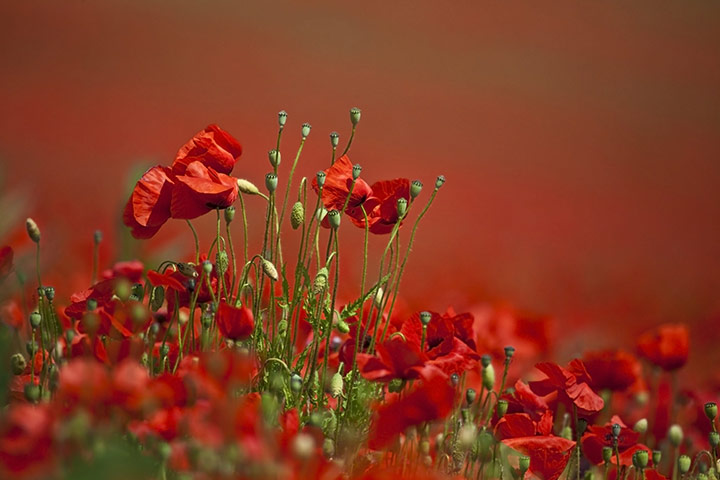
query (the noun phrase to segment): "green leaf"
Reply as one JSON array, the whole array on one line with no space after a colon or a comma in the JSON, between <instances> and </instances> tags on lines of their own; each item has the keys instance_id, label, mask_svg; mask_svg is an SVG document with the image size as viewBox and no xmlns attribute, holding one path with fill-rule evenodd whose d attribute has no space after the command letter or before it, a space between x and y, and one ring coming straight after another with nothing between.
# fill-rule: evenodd
<instances>
[{"instance_id":1,"label":"green leaf","mask_svg":"<svg viewBox=\"0 0 720 480\"><path fill-rule=\"evenodd\" d=\"M387 282L392 274L393 273L389 273L384 276L363 295L359 298L345 306L340 313L340 318L344 320L352 316L356 315L364 303L377 292L381 285Z\"/></svg>"}]
</instances>

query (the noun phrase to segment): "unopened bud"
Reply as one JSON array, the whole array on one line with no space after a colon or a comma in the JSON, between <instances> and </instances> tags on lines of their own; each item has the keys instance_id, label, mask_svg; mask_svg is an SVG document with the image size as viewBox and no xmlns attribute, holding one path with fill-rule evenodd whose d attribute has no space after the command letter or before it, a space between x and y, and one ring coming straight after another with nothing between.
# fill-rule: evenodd
<instances>
[{"instance_id":1,"label":"unopened bud","mask_svg":"<svg viewBox=\"0 0 720 480\"><path fill-rule=\"evenodd\" d=\"M269 261L263 258L262 261L262 268L264 273L270 278L276 282L279 278L278 273L275 266Z\"/></svg>"},{"instance_id":2,"label":"unopened bud","mask_svg":"<svg viewBox=\"0 0 720 480\"><path fill-rule=\"evenodd\" d=\"M311 130L311 125L307 122L302 125L301 134L303 139L307 137L309 134Z\"/></svg>"},{"instance_id":3,"label":"unopened bud","mask_svg":"<svg viewBox=\"0 0 720 480\"><path fill-rule=\"evenodd\" d=\"M40 230L35 221L31 218L26 218L26 226L27 232L31 240L36 244L40 242L41 235Z\"/></svg>"},{"instance_id":4,"label":"unopened bud","mask_svg":"<svg viewBox=\"0 0 720 480\"><path fill-rule=\"evenodd\" d=\"M324 186L326 178L326 173L323 171L318 171L316 174L316 180L319 188L321 188Z\"/></svg>"},{"instance_id":5,"label":"unopened bud","mask_svg":"<svg viewBox=\"0 0 720 480\"><path fill-rule=\"evenodd\" d=\"M499 399L497 403L496 410L498 418L502 418L507 413L508 407L508 401L503 399Z\"/></svg>"},{"instance_id":6,"label":"unopened bud","mask_svg":"<svg viewBox=\"0 0 720 480\"><path fill-rule=\"evenodd\" d=\"M360 175L362 170L362 166L358 164L355 164L352 169L352 176L353 180L357 180L358 179Z\"/></svg>"},{"instance_id":7,"label":"unopened bud","mask_svg":"<svg viewBox=\"0 0 720 480\"><path fill-rule=\"evenodd\" d=\"M340 396L343 392L344 382L342 374L338 370L332 377L330 383L330 392L332 397L336 398Z\"/></svg>"},{"instance_id":8,"label":"unopened bud","mask_svg":"<svg viewBox=\"0 0 720 480\"><path fill-rule=\"evenodd\" d=\"M384 291L382 287L378 287L377 291L375 293L373 300L375 306L380 310L383 304L384 292Z\"/></svg>"},{"instance_id":9,"label":"unopened bud","mask_svg":"<svg viewBox=\"0 0 720 480\"><path fill-rule=\"evenodd\" d=\"M328 275L329 273L327 268L323 266L318 272L314 280L313 285L313 294L319 294L327 285Z\"/></svg>"},{"instance_id":10,"label":"unopened bud","mask_svg":"<svg viewBox=\"0 0 720 480\"><path fill-rule=\"evenodd\" d=\"M421 311L419 317L420 315L420 321L422 325L427 326L430 322L432 318L432 314L430 312L426 311Z\"/></svg>"},{"instance_id":11,"label":"unopened bud","mask_svg":"<svg viewBox=\"0 0 720 480\"><path fill-rule=\"evenodd\" d=\"M443 186L446 180L444 176L443 175L439 175L436 180L435 184L435 188L436 190Z\"/></svg>"},{"instance_id":12,"label":"unopened bud","mask_svg":"<svg viewBox=\"0 0 720 480\"><path fill-rule=\"evenodd\" d=\"M338 132L334 131L330 133L330 138L331 144L334 148L338 146L339 142L339 136Z\"/></svg>"},{"instance_id":13,"label":"unopened bud","mask_svg":"<svg viewBox=\"0 0 720 480\"><path fill-rule=\"evenodd\" d=\"M678 469L681 474L686 474L690 469L691 463L691 459L689 456L685 455L681 455L677 460L678 464Z\"/></svg>"},{"instance_id":14,"label":"unopened bud","mask_svg":"<svg viewBox=\"0 0 720 480\"><path fill-rule=\"evenodd\" d=\"M341 334L345 334L349 333L350 329L350 328L346 321L341 319L337 321L337 326L336 324L337 329Z\"/></svg>"},{"instance_id":15,"label":"unopened bud","mask_svg":"<svg viewBox=\"0 0 720 480\"><path fill-rule=\"evenodd\" d=\"M229 258L227 252L223 250L216 252L216 267L219 275L223 275L228 270L229 264Z\"/></svg>"},{"instance_id":16,"label":"unopened bud","mask_svg":"<svg viewBox=\"0 0 720 480\"><path fill-rule=\"evenodd\" d=\"M291 211L290 218L291 225L294 230L298 229L304 222L304 207L302 202L298 201L293 204Z\"/></svg>"},{"instance_id":17,"label":"unopened bud","mask_svg":"<svg viewBox=\"0 0 720 480\"><path fill-rule=\"evenodd\" d=\"M238 179L237 182L238 188L240 192L250 195L256 195L260 193L258 188L254 184L247 180L243 179Z\"/></svg>"},{"instance_id":18,"label":"unopened bud","mask_svg":"<svg viewBox=\"0 0 720 480\"><path fill-rule=\"evenodd\" d=\"M423 187L423 183L419 180L415 180L411 182L410 191L410 195L412 199L415 199L421 192Z\"/></svg>"},{"instance_id":19,"label":"unopened bud","mask_svg":"<svg viewBox=\"0 0 720 480\"><path fill-rule=\"evenodd\" d=\"M16 353L12 355L10 360L11 368L14 375L21 375L25 370L27 366L27 362L24 356L20 353Z\"/></svg>"},{"instance_id":20,"label":"unopened bud","mask_svg":"<svg viewBox=\"0 0 720 480\"><path fill-rule=\"evenodd\" d=\"M277 189L278 181L278 176L273 173L268 173L265 177L265 183L267 190L271 193L272 193Z\"/></svg>"},{"instance_id":21,"label":"unopened bud","mask_svg":"<svg viewBox=\"0 0 720 480\"><path fill-rule=\"evenodd\" d=\"M706 415L708 419L712 422L716 419L718 412L718 408L716 403L714 402L707 402L704 406L704 410Z\"/></svg>"},{"instance_id":22,"label":"unopened bud","mask_svg":"<svg viewBox=\"0 0 720 480\"><path fill-rule=\"evenodd\" d=\"M158 285L152 288L150 299L150 308L153 312L157 312L161 308L164 301L165 293L164 288Z\"/></svg>"},{"instance_id":23,"label":"unopened bud","mask_svg":"<svg viewBox=\"0 0 720 480\"><path fill-rule=\"evenodd\" d=\"M327 215L329 223L332 229L337 230L339 227L341 222L341 218L340 213L338 210L334 210L329 211Z\"/></svg>"},{"instance_id":24,"label":"unopened bud","mask_svg":"<svg viewBox=\"0 0 720 480\"><path fill-rule=\"evenodd\" d=\"M353 107L350 111L350 119L353 126L357 125L359 123L361 116L361 111L358 107Z\"/></svg>"},{"instance_id":25,"label":"unopened bud","mask_svg":"<svg viewBox=\"0 0 720 480\"><path fill-rule=\"evenodd\" d=\"M529 468L530 464L530 457L526 456L520 456L518 462L518 466L520 471L521 477L523 477L525 473Z\"/></svg>"},{"instance_id":26,"label":"unopened bud","mask_svg":"<svg viewBox=\"0 0 720 480\"><path fill-rule=\"evenodd\" d=\"M287 116L287 112L283 110L281 110L278 114L278 123L281 128L286 124Z\"/></svg>"},{"instance_id":27,"label":"unopened bud","mask_svg":"<svg viewBox=\"0 0 720 480\"><path fill-rule=\"evenodd\" d=\"M646 418L642 418L636 422L633 428L634 431L643 434L647 431L648 427L648 421Z\"/></svg>"},{"instance_id":28,"label":"unopened bud","mask_svg":"<svg viewBox=\"0 0 720 480\"><path fill-rule=\"evenodd\" d=\"M227 224L229 224L233 221L235 214L236 210L234 206L230 206L225 209L224 213L224 217Z\"/></svg>"},{"instance_id":29,"label":"unopened bud","mask_svg":"<svg viewBox=\"0 0 720 480\"><path fill-rule=\"evenodd\" d=\"M268 152L268 156L270 163L273 167L277 167L280 165L281 161L281 153L277 150L273 149Z\"/></svg>"},{"instance_id":30,"label":"unopened bud","mask_svg":"<svg viewBox=\"0 0 720 480\"><path fill-rule=\"evenodd\" d=\"M397 199L397 213L400 218L404 217L407 211L407 199L406 199L402 197Z\"/></svg>"},{"instance_id":31,"label":"unopened bud","mask_svg":"<svg viewBox=\"0 0 720 480\"><path fill-rule=\"evenodd\" d=\"M42 319L41 313L37 312L32 312L30 315L30 324L33 329L35 329L39 327L41 323Z\"/></svg>"},{"instance_id":32,"label":"unopened bud","mask_svg":"<svg viewBox=\"0 0 720 480\"><path fill-rule=\"evenodd\" d=\"M682 428L678 424L674 424L669 428L668 433L668 438L671 444L675 447L679 447L682 442L684 437Z\"/></svg>"},{"instance_id":33,"label":"unopened bud","mask_svg":"<svg viewBox=\"0 0 720 480\"><path fill-rule=\"evenodd\" d=\"M475 390L469 387L466 391L466 401L468 405L471 405L475 400L477 395Z\"/></svg>"}]
</instances>

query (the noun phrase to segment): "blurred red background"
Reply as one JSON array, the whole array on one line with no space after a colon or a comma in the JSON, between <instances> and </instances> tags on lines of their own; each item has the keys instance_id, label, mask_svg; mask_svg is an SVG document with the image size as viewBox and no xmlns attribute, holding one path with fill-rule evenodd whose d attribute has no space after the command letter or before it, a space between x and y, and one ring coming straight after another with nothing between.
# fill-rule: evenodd
<instances>
[{"instance_id":1,"label":"blurred red background","mask_svg":"<svg viewBox=\"0 0 720 480\"><path fill-rule=\"evenodd\" d=\"M0 242L21 245L26 215L36 217L43 228L46 268L80 280L57 283L64 295L86 282L93 230L104 230L103 264L139 250L122 248L120 213L131 185L149 165L170 163L179 147L205 125L216 122L241 141L246 149L233 174L261 183L276 136L276 111L284 109L290 113L283 148L286 169L298 144L300 125L307 120L313 127L298 173L310 176L329 163L329 131L339 130L343 146L349 132L348 109L358 105L364 112L351 155L369 181L400 176L423 179L428 190L439 172L449 179L420 229L403 286L410 307L441 310L451 303L461 310L480 300L507 301L520 308L551 314L574 335L562 337L574 346L589 341L603 345L662 321L685 321L700 327L720 318L720 3L706 2L608 4L579 2L543 4L456 2L214 2L72 1L58 2L5 2L1 5L0 54L0 165L3 171ZM191 238L183 225L175 221L154 243L191 248ZM718 331L697 328L694 341L718 342Z\"/></svg>"}]
</instances>

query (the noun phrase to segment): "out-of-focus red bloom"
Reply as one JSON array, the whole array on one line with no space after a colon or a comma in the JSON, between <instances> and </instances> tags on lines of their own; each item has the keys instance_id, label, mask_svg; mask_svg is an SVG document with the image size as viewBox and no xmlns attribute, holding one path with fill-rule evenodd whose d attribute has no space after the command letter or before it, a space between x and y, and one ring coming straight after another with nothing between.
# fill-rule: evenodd
<instances>
[{"instance_id":1,"label":"out-of-focus red bloom","mask_svg":"<svg viewBox=\"0 0 720 480\"><path fill-rule=\"evenodd\" d=\"M130 227L133 237L140 239L152 238L162 226L170 217L170 209L174 179L170 168L158 165L149 169L137 183L125 207L123 214L123 221L126 226Z\"/></svg>"},{"instance_id":2,"label":"out-of-focus red bloom","mask_svg":"<svg viewBox=\"0 0 720 480\"><path fill-rule=\"evenodd\" d=\"M224 301L220 303L216 316L218 328L224 337L237 341L245 339L250 336L254 328L254 318L251 310L245 306L237 307L232 306Z\"/></svg>"},{"instance_id":3,"label":"out-of-focus red bloom","mask_svg":"<svg viewBox=\"0 0 720 480\"><path fill-rule=\"evenodd\" d=\"M99 413L103 411L110 402L112 393L109 375L105 366L90 358L78 358L70 361L61 369L58 387L56 394L59 405L71 410L81 407Z\"/></svg>"},{"instance_id":4,"label":"out-of-focus red bloom","mask_svg":"<svg viewBox=\"0 0 720 480\"><path fill-rule=\"evenodd\" d=\"M689 334L687 326L683 324L664 324L655 329L642 334L638 340L637 345L638 353L649 361L667 371L673 370L682 367L687 361L689 350Z\"/></svg>"},{"instance_id":5,"label":"out-of-focus red bloom","mask_svg":"<svg viewBox=\"0 0 720 480\"><path fill-rule=\"evenodd\" d=\"M372 423L368 441L368 446L372 449L380 449L392 441L395 436L403 432L409 427L420 423L443 418L449 414L453 406L455 395L455 391L445 375L436 375L426 380L417 388L402 398L391 401L380 406Z\"/></svg>"},{"instance_id":6,"label":"out-of-focus red bloom","mask_svg":"<svg viewBox=\"0 0 720 480\"><path fill-rule=\"evenodd\" d=\"M530 457L530 463L529 472L545 480L555 480L560 477L566 466L575 447L576 442L561 437L551 436L527 436L523 437L512 438L501 440L505 445Z\"/></svg>"},{"instance_id":7,"label":"out-of-focus red bloom","mask_svg":"<svg viewBox=\"0 0 720 480\"><path fill-rule=\"evenodd\" d=\"M170 210L171 217L177 219L191 219L196 218L214 209L224 209L231 205L238 197L238 187L236 179L225 174L219 173L197 161L188 164L184 174L175 176L175 185L172 191Z\"/></svg>"},{"instance_id":8,"label":"out-of-focus red bloom","mask_svg":"<svg viewBox=\"0 0 720 480\"><path fill-rule=\"evenodd\" d=\"M147 402L148 387L151 382L147 369L135 361L131 360L125 360L118 365L113 369L111 381L112 401L115 405L119 406L129 413L135 414L141 412L143 407Z\"/></svg>"},{"instance_id":9,"label":"out-of-focus red bloom","mask_svg":"<svg viewBox=\"0 0 720 480\"><path fill-rule=\"evenodd\" d=\"M201 161L205 166L213 168L217 173L230 174L237 160L242 154L242 145L228 133L213 123L198 133L180 148L172 165L172 171L177 174L182 174L188 165L194 161Z\"/></svg>"},{"instance_id":10,"label":"out-of-focus red bloom","mask_svg":"<svg viewBox=\"0 0 720 480\"><path fill-rule=\"evenodd\" d=\"M589 416L602 410L604 403L602 398L593 391L589 385L591 378L580 359L571 360L567 370L552 362L545 362L536 364L536 368L547 375L547 378L539 381L530 382L530 387L536 394L545 396L557 391L558 399L571 409L573 404L576 406L580 415Z\"/></svg>"},{"instance_id":11,"label":"out-of-focus red bloom","mask_svg":"<svg viewBox=\"0 0 720 480\"><path fill-rule=\"evenodd\" d=\"M361 353L357 355L357 362L361 375L369 380L389 382L394 379L402 379L407 380L420 378L427 357L419 351L417 347L396 337L376 346L378 356Z\"/></svg>"},{"instance_id":12,"label":"out-of-focus red bloom","mask_svg":"<svg viewBox=\"0 0 720 480\"><path fill-rule=\"evenodd\" d=\"M9 246L4 246L0 248L0 283L9 275L12 270L14 253L12 248Z\"/></svg>"},{"instance_id":13,"label":"out-of-focus red bloom","mask_svg":"<svg viewBox=\"0 0 720 480\"><path fill-rule=\"evenodd\" d=\"M603 426L590 426L582 438L582 443L583 451L588 459L595 464L600 464L603 462L602 455L602 448L606 446L610 447L614 447L614 441L612 433L613 424L617 424L621 426L620 434L618 437L618 451L620 454L620 464L627 466L632 465L632 457L636 450L647 450L651 459L652 453L649 448L637 444L640 434L627 427L618 416L613 416L611 420ZM613 463L615 463L615 457L613 457Z\"/></svg>"},{"instance_id":14,"label":"out-of-focus red bloom","mask_svg":"<svg viewBox=\"0 0 720 480\"><path fill-rule=\"evenodd\" d=\"M596 390L624 391L640 380L641 372L641 366L636 357L631 353L620 350L612 349L586 352L583 357L583 362L587 370L591 377L590 385Z\"/></svg>"},{"instance_id":15,"label":"out-of-focus red bloom","mask_svg":"<svg viewBox=\"0 0 720 480\"><path fill-rule=\"evenodd\" d=\"M24 315L18 303L14 300L10 300L0 305L0 320L4 323L18 330L21 330L24 324Z\"/></svg>"},{"instance_id":16,"label":"out-of-focus red bloom","mask_svg":"<svg viewBox=\"0 0 720 480\"><path fill-rule=\"evenodd\" d=\"M32 406L28 404L19 404L11 407L0 419L0 477L7 478L21 479L28 478L41 478L52 468L54 459L53 438L53 418L50 408L47 404Z\"/></svg>"},{"instance_id":17,"label":"out-of-focus red bloom","mask_svg":"<svg viewBox=\"0 0 720 480\"><path fill-rule=\"evenodd\" d=\"M137 283L141 281L144 273L144 267L143 263L137 260L131 260L129 261L123 261L115 263L111 269L104 270L101 274L102 279L125 278L132 283Z\"/></svg>"}]
</instances>

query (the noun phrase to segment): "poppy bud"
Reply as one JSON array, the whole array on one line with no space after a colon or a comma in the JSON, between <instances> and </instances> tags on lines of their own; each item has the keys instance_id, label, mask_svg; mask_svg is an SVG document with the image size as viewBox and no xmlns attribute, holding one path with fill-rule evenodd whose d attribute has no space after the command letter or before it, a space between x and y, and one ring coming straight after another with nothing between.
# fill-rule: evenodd
<instances>
[{"instance_id":1,"label":"poppy bud","mask_svg":"<svg viewBox=\"0 0 720 480\"><path fill-rule=\"evenodd\" d=\"M160 309L164 301L165 293L164 288L160 285L153 287L150 297L150 307L151 311L156 312Z\"/></svg>"},{"instance_id":2,"label":"poppy bud","mask_svg":"<svg viewBox=\"0 0 720 480\"><path fill-rule=\"evenodd\" d=\"M230 224L233 220L235 215L235 211L236 211L234 206L230 206L225 209L224 213L224 217L227 224Z\"/></svg>"},{"instance_id":3,"label":"poppy bud","mask_svg":"<svg viewBox=\"0 0 720 480\"><path fill-rule=\"evenodd\" d=\"M457 373L453 373L450 377L451 383L454 386L452 387L457 387L459 383L460 378L458 374Z\"/></svg>"},{"instance_id":4,"label":"poppy bud","mask_svg":"<svg viewBox=\"0 0 720 480\"><path fill-rule=\"evenodd\" d=\"M507 413L508 407L508 401L503 399L499 399L497 403L496 410L498 418L502 418Z\"/></svg>"},{"instance_id":5,"label":"poppy bud","mask_svg":"<svg viewBox=\"0 0 720 480\"><path fill-rule=\"evenodd\" d=\"M603 460L606 464L610 462L612 458L613 452L612 448L608 446L604 446L602 449L602 456Z\"/></svg>"},{"instance_id":6,"label":"poppy bud","mask_svg":"<svg viewBox=\"0 0 720 480\"><path fill-rule=\"evenodd\" d=\"M40 313L38 312L34 312L30 314L30 324L33 329L35 329L39 327L41 323L42 318Z\"/></svg>"},{"instance_id":7,"label":"poppy bud","mask_svg":"<svg viewBox=\"0 0 720 480\"><path fill-rule=\"evenodd\" d=\"M358 107L354 107L350 109L350 119L353 126L357 125L359 123L361 116L361 111Z\"/></svg>"},{"instance_id":8,"label":"poppy bud","mask_svg":"<svg viewBox=\"0 0 720 480\"><path fill-rule=\"evenodd\" d=\"M202 266L203 266L203 270L206 276L208 276L212 273L213 267L212 263L208 260L204 260Z\"/></svg>"},{"instance_id":9,"label":"poppy bud","mask_svg":"<svg viewBox=\"0 0 720 480\"><path fill-rule=\"evenodd\" d=\"M426 311L422 311L421 313L420 311L420 322L421 322L423 326L427 326L430 322L432 318L432 316L430 312Z\"/></svg>"},{"instance_id":10,"label":"poppy bud","mask_svg":"<svg viewBox=\"0 0 720 480\"><path fill-rule=\"evenodd\" d=\"M616 423L612 425L612 435L616 440L619 436L622 428L620 424Z\"/></svg>"},{"instance_id":11,"label":"poppy bud","mask_svg":"<svg viewBox=\"0 0 720 480\"><path fill-rule=\"evenodd\" d=\"M326 175L324 171L318 171L316 174L316 180L319 188L321 188L325 185Z\"/></svg>"},{"instance_id":12,"label":"poppy bud","mask_svg":"<svg viewBox=\"0 0 720 480\"><path fill-rule=\"evenodd\" d=\"M54 300L55 296L55 291L54 287L50 286L44 288L46 298L52 302Z\"/></svg>"},{"instance_id":13,"label":"poppy bud","mask_svg":"<svg viewBox=\"0 0 720 480\"><path fill-rule=\"evenodd\" d=\"M466 391L466 400L468 405L471 405L475 400L477 395L475 390L469 387Z\"/></svg>"},{"instance_id":14,"label":"poppy bud","mask_svg":"<svg viewBox=\"0 0 720 480\"><path fill-rule=\"evenodd\" d=\"M336 325L338 330L341 334L345 334L349 333L350 329L350 328L346 321L341 319L337 321L337 325Z\"/></svg>"},{"instance_id":15,"label":"poppy bud","mask_svg":"<svg viewBox=\"0 0 720 480\"><path fill-rule=\"evenodd\" d=\"M410 191L410 195L412 199L414 199L419 195L422 190L423 186L423 183L419 180L414 180L411 182Z\"/></svg>"},{"instance_id":16,"label":"poppy bud","mask_svg":"<svg viewBox=\"0 0 720 480\"><path fill-rule=\"evenodd\" d=\"M647 431L648 426L648 422L646 418L642 418L636 422L633 428L634 431L643 434Z\"/></svg>"},{"instance_id":17,"label":"poppy bud","mask_svg":"<svg viewBox=\"0 0 720 480\"><path fill-rule=\"evenodd\" d=\"M407 211L407 199L406 199L402 197L397 199L397 213L400 218L404 217Z\"/></svg>"},{"instance_id":18,"label":"poppy bud","mask_svg":"<svg viewBox=\"0 0 720 480\"><path fill-rule=\"evenodd\" d=\"M14 375L21 375L24 371L27 365L27 361L26 361L24 356L20 353L14 353L11 358L11 368Z\"/></svg>"},{"instance_id":19,"label":"poppy bud","mask_svg":"<svg viewBox=\"0 0 720 480\"><path fill-rule=\"evenodd\" d=\"M334 148L338 146L339 142L339 136L338 132L334 131L330 133L330 138L331 144Z\"/></svg>"},{"instance_id":20,"label":"poppy bud","mask_svg":"<svg viewBox=\"0 0 720 480\"><path fill-rule=\"evenodd\" d=\"M715 422L714 421L717 416L718 412L718 408L716 403L714 402L707 402L704 406L704 410L707 417L711 422Z\"/></svg>"},{"instance_id":21,"label":"poppy bud","mask_svg":"<svg viewBox=\"0 0 720 480\"><path fill-rule=\"evenodd\" d=\"M37 403L40 397L40 389L39 385L32 383L27 383L24 388L24 392L26 400L31 403Z\"/></svg>"},{"instance_id":22,"label":"poppy bud","mask_svg":"<svg viewBox=\"0 0 720 480\"><path fill-rule=\"evenodd\" d=\"M265 177L265 183L267 190L271 193L272 193L276 190L278 183L278 176L273 173L268 173Z\"/></svg>"},{"instance_id":23,"label":"poppy bud","mask_svg":"<svg viewBox=\"0 0 720 480\"><path fill-rule=\"evenodd\" d=\"M634 455L635 456L637 457L637 466L640 468L645 468L647 467L649 462L649 458L648 451L646 450L637 450Z\"/></svg>"},{"instance_id":24,"label":"poppy bud","mask_svg":"<svg viewBox=\"0 0 720 480\"><path fill-rule=\"evenodd\" d=\"M238 188L240 192L250 195L256 195L260 193L258 188L254 184L247 180L243 179L238 179L237 182Z\"/></svg>"},{"instance_id":25,"label":"poppy bud","mask_svg":"<svg viewBox=\"0 0 720 480\"><path fill-rule=\"evenodd\" d=\"M281 110L278 114L278 123L281 128L286 124L287 117L287 113L285 110Z\"/></svg>"},{"instance_id":26,"label":"poppy bud","mask_svg":"<svg viewBox=\"0 0 720 480\"><path fill-rule=\"evenodd\" d=\"M262 268L265 274L270 278L276 282L279 278L278 273L275 266L269 261L263 258L262 261Z\"/></svg>"},{"instance_id":27,"label":"poppy bud","mask_svg":"<svg viewBox=\"0 0 720 480\"><path fill-rule=\"evenodd\" d=\"M281 153L277 150L273 149L268 152L268 156L270 163L273 167L277 167L280 165L281 161Z\"/></svg>"},{"instance_id":28,"label":"poppy bud","mask_svg":"<svg viewBox=\"0 0 720 480\"><path fill-rule=\"evenodd\" d=\"M678 464L678 469L681 474L684 474L688 472L690 468L691 464L691 459L689 456L685 455L681 455L677 460Z\"/></svg>"},{"instance_id":29,"label":"poppy bud","mask_svg":"<svg viewBox=\"0 0 720 480\"><path fill-rule=\"evenodd\" d=\"M335 398L339 397L343 393L344 381L341 373L338 370L332 377L330 383L330 392L332 397Z\"/></svg>"},{"instance_id":30,"label":"poppy bud","mask_svg":"<svg viewBox=\"0 0 720 480\"><path fill-rule=\"evenodd\" d=\"M653 465L658 466L662 459L662 452L659 450L653 450L652 455L652 457Z\"/></svg>"},{"instance_id":31,"label":"poppy bud","mask_svg":"<svg viewBox=\"0 0 720 480\"><path fill-rule=\"evenodd\" d=\"M323 442L323 453L326 458L331 459L335 454L335 444L332 438L325 438Z\"/></svg>"},{"instance_id":32,"label":"poppy bud","mask_svg":"<svg viewBox=\"0 0 720 480\"><path fill-rule=\"evenodd\" d=\"M374 296L373 301L376 307L379 309L382 307L383 302L384 292L382 287L378 287L377 291L376 291Z\"/></svg>"},{"instance_id":33,"label":"poppy bud","mask_svg":"<svg viewBox=\"0 0 720 480\"><path fill-rule=\"evenodd\" d=\"M216 254L216 267L219 275L223 275L228 270L229 264L229 259L226 251L218 251Z\"/></svg>"},{"instance_id":34,"label":"poppy bud","mask_svg":"<svg viewBox=\"0 0 720 480\"><path fill-rule=\"evenodd\" d=\"M303 380L302 382L302 377L296 373L293 373L290 379L290 388L293 393L297 394L301 391Z\"/></svg>"},{"instance_id":35,"label":"poppy bud","mask_svg":"<svg viewBox=\"0 0 720 480\"><path fill-rule=\"evenodd\" d=\"M302 125L301 134L303 139L305 139L309 134L311 130L311 125L307 122Z\"/></svg>"},{"instance_id":36,"label":"poppy bud","mask_svg":"<svg viewBox=\"0 0 720 480\"><path fill-rule=\"evenodd\" d=\"M523 477L525 473L529 468L530 464L530 457L526 456L520 456L518 462L518 466L520 471L521 477Z\"/></svg>"},{"instance_id":37,"label":"poppy bud","mask_svg":"<svg viewBox=\"0 0 720 480\"><path fill-rule=\"evenodd\" d=\"M675 447L679 447L683 440L683 431L679 424L674 424L669 428L668 433L668 437L671 443Z\"/></svg>"},{"instance_id":38,"label":"poppy bud","mask_svg":"<svg viewBox=\"0 0 720 480\"><path fill-rule=\"evenodd\" d=\"M303 203L299 201L294 203L291 210L290 219L291 225L294 230L298 229L304 222L304 208Z\"/></svg>"},{"instance_id":39,"label":"poppy bud","mask_svg":"<svg viewBox=\"0 0 720 480\"><path fill-rule=\"evenodd\" d=\"M327 285L328 274L328 270L325 266L318 271L318 272L314 280L312 289L314 294L319 294Z\"/></svg>"},{"instance_id":40,"label":"poppy bud","mask_svg":"<svg viewBox=\"0 0 720 480\"><path fill-rule=\"evenodd\" d=\"M26 218L26 226L27 232L31 240L36 244L40 242L41 234L38 226L35 221L31 218Z\"/></svg>"},{"instance_id":41,"label":"poppy bud","mask_svg":"<svg viewBox=\"0 0 720 480\"><path fill-rule=\"evenodd\" d=\"M481 356L481 364L483 368L484 368L490 365L491 363L491 357L489 354L485 354Z\"/></svg>"},{"instance_id":42,"label":"poppy bud","mask_svg":"<svg viewBox=\"0 0 720 480\"><path fill-rule=\"evenodd\" d=\"M716 448L719 444L720 446L720 433L716 432L710 432L709 435L709 443L711 447Z\"/></svg>"},{"instance_id":43,"label":"poppy bud","mask_svg":"<svg viewBox=\"0 0 720 480\"><path fill-rule=\"evenodd\" d=\"M362 170L362 166L358 164L355 164L352 169L352 176L353 180L357 180L358 179L360 175Z\"/></svg>"},{"instance_id":44,"label":"poppy bud","mask_svg":"<svg viewBox=\"0 0 720 480\"><path fill-rule=\"evenodd\" d=\"M436 180L435 184L435 188L436 190L443 186L446 180L444 176L443 175L439 175Z\"/></svg>"},{"instance_id":45,"label":"poppy bud","mask_svg":"<svg viewBox=\"0 0 720 480\"><path fill-rule=\"evenodd\" d=\"M328 220L332 229L337 230L339 227L341 222L341 218L340 213L338 210L332 210L328 212L327 217L328 215Z\"/></svg>"}]
</instances>

